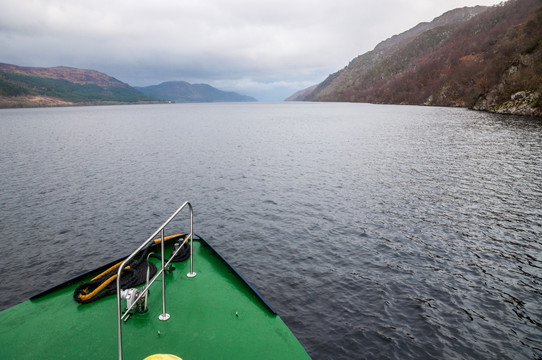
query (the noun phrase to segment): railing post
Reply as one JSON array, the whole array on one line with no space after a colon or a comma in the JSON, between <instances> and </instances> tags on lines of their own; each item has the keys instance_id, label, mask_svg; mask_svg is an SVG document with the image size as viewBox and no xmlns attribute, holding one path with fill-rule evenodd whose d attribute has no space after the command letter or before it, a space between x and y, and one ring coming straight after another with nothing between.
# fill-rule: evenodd
<instances>
[{"instance_id":1,"label":"railing post","mask_svg":"<svg viewBox=\"0 0 542 360\"><path fill-rule=\"evenodd\" d=\"M162 279L162 302L163 310L161 315L159 315L159 319L164 321L169 319L170 315L166 313L165 294L165 244L164 229L177 215L188 204L190 211L190 273L187 274L188 277L193 277L197 275L193 270L193 253L192 249L193 233L193 211L191 203L187 201L171 215L169 219L130 255L122 262L117 271L117 277L116 281L117 285L117 310L118 342L118 358L122 360L123 356L122 347L122 320L128 313L130 309L128 309L124 315L122 314L121 301L121 278L123 270L128 263L141 251L153 241L157 235L161 232L161 274L157 274L153 278L151 282L147 280L147 284L144 291L148 291L148 287L153 284L156 279L161 275ZM143 296L147 297L147 294L140 296L137 301Z\"/></svg>"},{"instance_id":2,"label":"railing post","mask_svg":"<svg viewBox=\"0 0 542 360\"><path fill-rule=\"evenodd\" d=\"M121 301L119 287L119 282L117 282L117 309L118 313L117 322L118 330L117 328L118 342L118 359L121 360L123 359L122 348L122 322L121 318L122 314L121 305Z\"/></svg>"},{"instance_id":3,"label":"railing post","mask_svg":"<svg viewBox=\"0 0 542 360\"><path fill-rule=\"evenodd\" d=\"M164 228L162 228L161 231L161 263L162 275L161 273L162 281L162 304L163 310L161 315L159 315L159 319L163 321L169 320L170 316L167 312L166 314L165 285L165 273L164 269L165 257L164 251L165 246L164 233Z\"/></svg>"},{"instance_id":4,"label":"railing post","mask_svg":"<svg viewBox=\"0 0 542 360\"><path fill-rule=\"evenodd\" d=\"M187 277L192 278L196 276L197 275L193 270L193 246L192 246L194 230L193 232L193 213L192 204L188 203L190 211L190 271L187 275Z\"/></svg>"}]
</instances>

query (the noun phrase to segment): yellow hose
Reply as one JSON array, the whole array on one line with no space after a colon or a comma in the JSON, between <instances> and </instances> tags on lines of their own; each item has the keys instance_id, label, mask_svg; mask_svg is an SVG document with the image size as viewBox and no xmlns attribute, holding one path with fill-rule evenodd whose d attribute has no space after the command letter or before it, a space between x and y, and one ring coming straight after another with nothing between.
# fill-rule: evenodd
<instances>
[{"instance_id":1,"label":"yellow hose","mask_svg":"<svg viewBox=\"0 0 542 360\"><path fill-rule=\"evenodd\" d=\"M78 297L83 301L87 301L95 296L112 282L116 280L117 274L115 273L102 283L95 289L91 292L84 295L80 293ZM93 281L105 276L113 271L117 270L119 266L123 263L124 259L101 273L94 277L91 281ZM164 237L164 241L168 241L183 236L183 234L175 234ZM153 240L155 244L160 244L162 240L161 237ZM130 269L130 266L126 266L123 270ZM184 235L185 239L189 236L188 235ZM89 289L87 288L83 291L85 292Z\"/></svg>"},{"instance_id":2,"label":"yellow hose","mask_svg":"<svg viewBox=\"0 0 542 360\"><path fill-rule=\"evenodd\" d=\"M100 278L110 272L116 269L121 265L123 261L120 261L120 262L114 265L108 269L98 275L92 279L90 280L93 281Z\"/></svg>"},{"instance_id":3,"label":"yellow hose","mask_svg":"<svg viewBox=\"0 0 542 360\"><path fill-rule=\"evenodd\" d=\"M80 294L79 297L81 300L86 301L90 299L96 295L113 281L117 279L117 274L115 274L101 284L95 289L90 293L85 295ZM130 266L126 266L125 269L130 269ZM118 268L119 263L118 265L116 265Z\"/></svg>"},{"instance_id":4,"label":"yellow hose","mask_svg":"<svg viewBox=\"0 0 542 360\"><path fill-rule=\"evenodd\" d=\"M114 265L98 275L91 280L92 281L98 279L112 271L117 269L122 263L124 261L120 261L120 262ZM175 235L170 235L165 237L163 240L168 241L174 238L183 236L183 234L173 234ZM161 237L154 240L154 244L159 244L161 241ZM187 235L185 235L186 239Z\"/></svg>"},{"instance_id":5,"label":"yellow hose","mask_svg":"<svg viewBox=\"0 0 542 360\"><path fill-rule=\"evenodd\" d=\"M171 235L164 237L165 242L166 241L170 240L174 238L183 236L183 234L173 234L175 235ZM156 244L159 244L161 241L161 237L154 240L155 245ZM186 237L189 235L184 235L186 239Z\"/></svg>"}]
</instances>

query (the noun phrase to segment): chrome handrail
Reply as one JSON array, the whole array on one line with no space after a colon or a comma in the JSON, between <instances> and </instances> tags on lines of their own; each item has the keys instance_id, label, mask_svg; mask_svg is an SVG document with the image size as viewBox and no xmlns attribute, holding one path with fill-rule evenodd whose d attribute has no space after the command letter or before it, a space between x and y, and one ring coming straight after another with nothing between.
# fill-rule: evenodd
<instances>
[{"instance_id":1,"label":"chrome handrail","mask_svg":"<svg viewBox=\"0 0 542 360\"><path fill-rule=\"evenodd\" d=\"M189 237L190 241L190 273L187 274L188 277L193 277L197 275L193 270L193 253L192 249L193 233L193 211L191 203L187 201L177 209L164 224L160 227L144 242L130 255L125 259L119 267L117 273L117 314L118 336L118 352L119 360L122 360L122 322L129 314L129 313L143 297L147 294L150 287L161 274L162 280L162 313L159 317L161 321L169 319L169 314L166 313L165 292L165 280L164 271L177 253L186 243ZM123 314L121 308L121 294L120 281L124 267L132 259L152 242L159 233L161 233L161 268L152 279L151 281L147 283L131 306ZM182 244L170 257L169 261L165 264L164 249L164 228L188 205L190 212L190 234L186 236Z\"/></svg>"}]
</instances>

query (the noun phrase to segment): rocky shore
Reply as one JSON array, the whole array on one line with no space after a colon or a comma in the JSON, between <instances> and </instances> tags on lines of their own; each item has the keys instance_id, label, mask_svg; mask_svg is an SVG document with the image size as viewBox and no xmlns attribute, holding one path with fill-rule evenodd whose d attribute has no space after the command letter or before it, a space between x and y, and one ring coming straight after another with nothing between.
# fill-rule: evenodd
<instances>
[{"instance_id":1,"label":"rocky shore","mask_svg":"<svg viewBox=\"0 0 542 360\"><path fill-rule=\"evenodd\" d=\"M510 100L500 103L496 103L495 97L488 96L476 103L473 108L475 110L487 111L495 113L504 114L520 115L538 117L542 117L542 103L541 94L537 92L520 91L511 95Z\"/></svg>"}]
</instances>

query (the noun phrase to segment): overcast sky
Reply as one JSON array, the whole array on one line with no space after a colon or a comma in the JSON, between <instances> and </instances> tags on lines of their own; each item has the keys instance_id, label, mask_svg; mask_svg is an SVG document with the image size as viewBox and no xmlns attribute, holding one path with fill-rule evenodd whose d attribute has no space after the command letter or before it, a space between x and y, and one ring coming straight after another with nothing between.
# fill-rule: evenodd
<instances>
[{"instance_id":1,"label":"overcast sky","mask_svg":"<svg viewBox=\"0 0 542 360\"><path fill-rule=\"evenodd\" d=\"M146 86L172 80L183 80L193 83L207 83L223 90L229 90L253 96L262 101L275 101L282 100L296 91L323 81L328 75L344 67L356 56L371 50L381 41L409 29L422 21L429 21L447 11L458 7L497 4L500 0L190 0L0 0L0 62L26 66L48 67L62 65L101 71L133 86Z\"/></svg>"}]
</instances>

